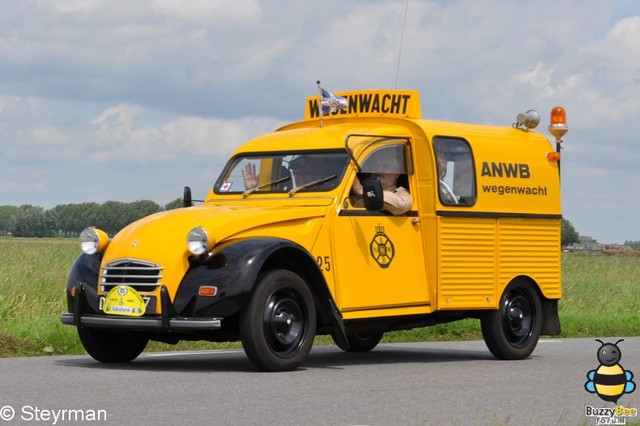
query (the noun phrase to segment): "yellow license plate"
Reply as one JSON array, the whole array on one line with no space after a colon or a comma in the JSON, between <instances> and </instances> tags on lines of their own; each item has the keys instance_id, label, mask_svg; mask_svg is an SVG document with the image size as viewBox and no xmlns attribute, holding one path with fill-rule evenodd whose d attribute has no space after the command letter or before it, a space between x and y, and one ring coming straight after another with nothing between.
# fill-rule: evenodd
<instances>
[{"instance_id":1,"label":"yellow license plate","mask_svg":"<svg viewBox=\"0 0 640 426\"><path fill-rule=\"evenodd\" d=\"M102 309L107 314L113 315L136 316L141 316L145 313L146 307L145 301L135 289L129 286L116 286L109 291L105 297L104 303Z\"/></svg>"}]
</instances>

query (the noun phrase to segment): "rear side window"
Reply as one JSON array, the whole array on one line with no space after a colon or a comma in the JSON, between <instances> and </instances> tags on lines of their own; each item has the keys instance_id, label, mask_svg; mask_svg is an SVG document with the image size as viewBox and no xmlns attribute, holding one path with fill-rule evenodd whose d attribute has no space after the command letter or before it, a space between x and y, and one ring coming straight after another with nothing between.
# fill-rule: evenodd
<instances>
[{"instance_id":1,"label":"rear side window","mask_svg":"<svg viewBox=\"0 0 640 426\"><path fill-rule=\"evenodd\" d=\"M470 206L474 204L476 200L476 187L473 156L470 146L464 139L448 137L433 137L433 143L436 160L438 178L439 198L443 205L454 206Z\"/></svg>"}]
</instances>

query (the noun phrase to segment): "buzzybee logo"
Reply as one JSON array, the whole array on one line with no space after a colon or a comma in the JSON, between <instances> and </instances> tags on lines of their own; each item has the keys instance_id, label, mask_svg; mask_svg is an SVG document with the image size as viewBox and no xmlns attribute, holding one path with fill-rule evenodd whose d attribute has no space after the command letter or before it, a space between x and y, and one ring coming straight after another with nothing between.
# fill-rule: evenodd
<instances>
[{"instance_id":1,"label":"buzzybee logo","mask_svg":"<svg viewBox=\"0 0 640 426\"><path fill-rule=\"evenodd\" d=\"M599 339L595 340L601 344L597 352L597 358L600 364L596 369L589 371L586 375L588 380L584 386L586 391L597 396L604 401L614 403L616 407L594 407L590 405L585 406L585 416L595 418L597 425L604 424L626 424L626 417L636 417L638 412L637 408L625 407L616 403L623 394L629 394L635 391L636 385L632 380L634 376L632 372L623 368L620 364L622 353L618 344L624 340L622 338L615 343L605 343Z\"/></svg>"},{"instance_id":2,"label":"buzzybee logo","mask_svg":"<svg viewBox=\"0 0 640 426\"><path fill-rule=\"evenodd\" d=\"M588 381L585 384L585 389L590 393L596 393L602 400L610 402L616 403L621 396L626 393L631 393L635 391L636 386L633 380L633 372L624 369L619 363L622 357L622 354L618 344L625 339L621 339L614 343L605 343L599 339L595 339L602 344L598 350L597 355L600 365L596 370L590 370L587 374Z\"/></svg>"}]
</instances>

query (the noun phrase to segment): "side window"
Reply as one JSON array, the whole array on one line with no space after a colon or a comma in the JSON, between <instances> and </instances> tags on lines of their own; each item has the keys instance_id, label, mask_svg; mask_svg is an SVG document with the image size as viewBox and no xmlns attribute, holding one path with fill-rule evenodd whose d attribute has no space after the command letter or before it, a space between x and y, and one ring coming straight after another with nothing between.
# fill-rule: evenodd
<instances>
[{"instance_id":1,"label":"side window","mask_svg":"<svg viewBox=\"0 0 640 426\"><path fill-rule=\"evenodd\" d=\"M445 205L460 206L470 206L474 204L476 200L476 187L474 167L472 152L468 142L463 139L446 137L433 137L433 143L436 160L438 178L439 196L441 203Z\"/></svg>"},{"instance_id":2,"label":"side window","mask_svg":"<svg viewBox=\"0 0 640 426\"><path fill-rule=\"evenodd\" d=\"M376 176L383 179L383 186L392 187L401 186L409 191L409 185L407 171L407 164L405 154L405 146L398 144L380 148L368 155L361 165L361 172L358 177L362 179L365 177Z\"/></svg>"},{"instance_id":3,"label":"side window","mask_svg":"<svg viewBox=\"0 0 640 426\"><path fill-rule=\"evenodd\" d=\"M368 155L361 165L361 172L366 174L389 173L403 175L407 174L404 145L392 145L380 148Z\"/></svg>"},{"instance_id":4,"label":"side window","mask_svg":"<svg viewBox=\"0 0 640 426\"><path fill-rule=\"evenodd\" d=\"M383 210L394 215L404 214L412 208L413 202L409 189L408 169L407 160L405 153L407 149L403 143L381 147L367 155L361 165L361 169L353 183L350 195L351 205L358 208L364 206L362 182L367 178L374 177L380 180L384 194L384 206Z\"/></svg>"}]
</instances>

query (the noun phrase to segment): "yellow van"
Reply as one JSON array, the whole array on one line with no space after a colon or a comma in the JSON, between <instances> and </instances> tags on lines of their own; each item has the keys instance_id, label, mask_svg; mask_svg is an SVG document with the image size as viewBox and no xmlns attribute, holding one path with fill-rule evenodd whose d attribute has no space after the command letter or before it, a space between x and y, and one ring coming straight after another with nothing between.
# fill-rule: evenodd
<instances>
[{"instance_id":1,"label":"yellow van","mask_svg":"<svg viewBox=\"0 0 640 426\"><path fill-rule=\"evenodd\" d=\"M561 296L561 206L559 157L561 137L567 129L564 109L555 107L550 128L557 146L532 129L540 122L535 110L518 115L514 125L496 126L457 123L422 119L419 95L416 91L380 90L339 93L343 106L323 115L323 98L308 97L304 119L252 140L236 149L203 203L194 207L185 187L185 208L154 214L129 225L111 239L97 228L88 228L81 234L82 253L73 266L67 284L68 312L61 315L62 323L76 326L83 345L90 355L101 362L126 362L137 358L150 340L175 343L181 340L241 341L249 359L259 369L270 371L293 370L303 363L317 334L330 334L342 350L359 352L373 350L386 331L407 329L478 317L488 349L499 359L521 359L530 356L541 334L560 334L557 304Z\"/></svg>"}]
</instances>

